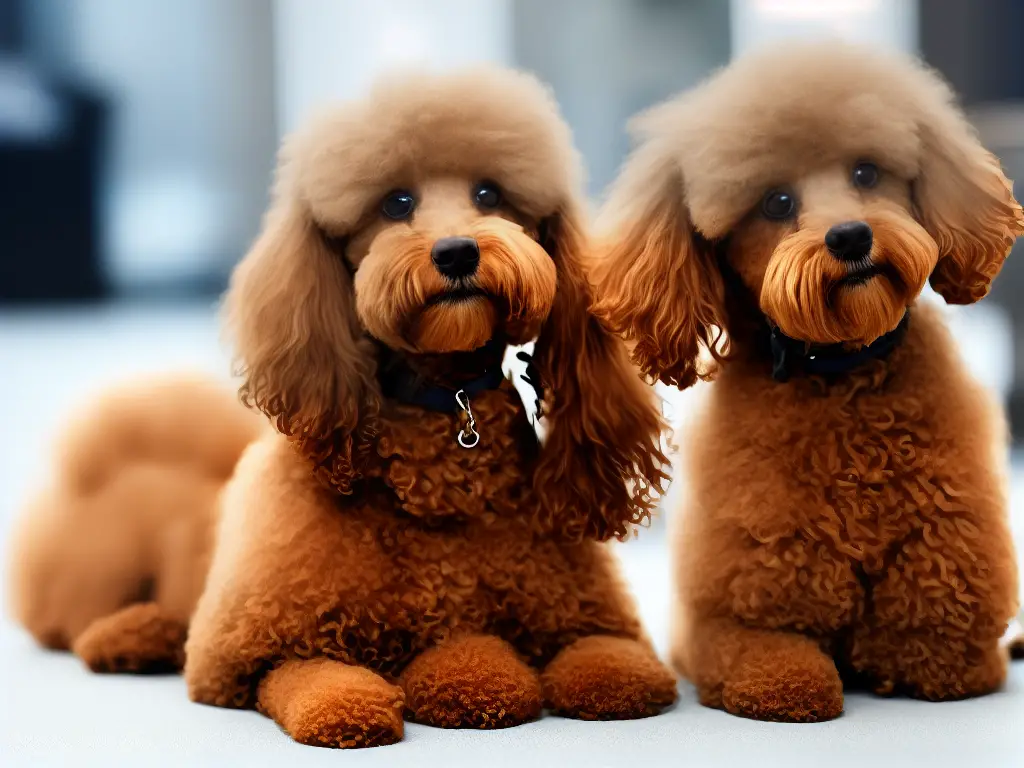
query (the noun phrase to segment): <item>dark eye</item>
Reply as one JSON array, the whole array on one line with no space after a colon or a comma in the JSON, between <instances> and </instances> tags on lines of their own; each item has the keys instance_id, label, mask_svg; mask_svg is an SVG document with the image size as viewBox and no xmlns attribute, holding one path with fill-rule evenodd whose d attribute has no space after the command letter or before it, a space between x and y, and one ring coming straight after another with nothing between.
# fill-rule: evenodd
<instances>
[{"instance_id":1,"label":"dark eye","mask_svg":"<svg viewBox=\"0 0 1024 768\"><path fill-rule=\"evenodd\" d=\"M477 206L482 209L493 209L499 207L502 202L502 197L500 189L495 183L487 181L481 181L474 187L472 195L474 201Z\"/></svg>"},{"instance_id":2,"label":"dark eye","mask_svg":"<svg viewBox=\"0 0 1024 768\"><path fill-rule=\"evenodd\" d=\"M394 220L403 220L409 218L413 212L415 207L415 199L410 192L403 190L396 190L389 193L384 199L382 203L382 213L387 217Z\"/></svg>"},{"instance_id":3,"label":"dark eye","mask_svg":"<svg viewBox=\"0 0 1024 768\"><path fill-rule=\"evenodd\" d=\"M780 220L786 219L794 214L796 207L796 198L789 192L782 190L774 190L767 193L764 198L761 206L763 215L769 219Z\"/></svg>"},{"instance_id":4,"label":"dark eye","mask_svg":"<svg viewBox=\"0 0 1024 768\"><path fill-rule=\"evenodd\" d=\"M875 164L868 162L860 162L854 168L852 174L852 179L854 186L865 189L869 189L876 186L879 179L879 170Z\"/></svg>"}]
</instances>

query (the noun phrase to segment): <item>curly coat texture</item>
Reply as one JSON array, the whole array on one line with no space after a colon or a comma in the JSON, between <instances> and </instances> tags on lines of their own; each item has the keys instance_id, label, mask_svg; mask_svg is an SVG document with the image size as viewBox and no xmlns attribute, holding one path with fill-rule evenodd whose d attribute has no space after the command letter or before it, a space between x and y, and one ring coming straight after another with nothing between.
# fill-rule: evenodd
<instances>
[{"instance_id":1,"label":"curly coat texture","mask_svg":"<svg viewBox=\"0 0 1024 768\"><path fill-rule=\"evenodd\" d=\"M213 531L217 514L217 497L246 445L264 430L260 420L237 403L229 390L201 379L176 376L133 383L116 388L85 408L68 428L58 450L56 472L49 487L31 503L14 533L10 551L9 603L16 619L46 648L73 649L91 669L107 672L155 672L176 670L182 667L186 626L203 586L213 547Z\"/></svg>"},{"instance_id":2,"label":"curly coat texture","mask_svg":"<svg viewBox=\"0 0 1024 768\"><path fill-rule=\"evenodd\" d=\"M382 82L366 100L345 106L285 143L275 200L264 231L233 277L226 305L248 403L264 411L278 431L248 448L225 491L216 554L188 636L186 678L192 699L219 706L258 707L300 742L340 748L390 743L402 737L402 715L441 727L505 727L536 718L544 704L565 716L625 719L653 714L676 699L673 675L654 657L604 539L625 537L648 518L663 480L659 414L650 394L633 373L622 345L591 312L575 151L550 96L530 76L486 69L447 76L410 75ZM383 361L403 360L428 376L453 374L476 355L471 348L494 332L517 344L537 333L535 363L544 387L549 439L541 448L511 384L472 397L481 442L468 451L454 441L463 417L403 404L382 395ZM490 297L435 301L448 287L431 264L430 247L438 238L469 234L478 238L481 264L472 284ZM417 211L405 221L382 220L379 201L393 188L416 196ZM483 178L500 186L506 204L487 212L469 203L472 186Z\"/></svg>"},{"instance_id":3,"label":"curly coat texture","mask_svg":"<svg viewBox=\"0 0 1024 768\"><path fill-rule=\"evenodd\" d=\"M843 709L843 682L939 701L989 693L1004 681L1006 659L998 644L1017 605L1016 560L1008 528L1005 490L1006 430L1000 411L966 371L936 309L916 300L927 279L951 303L983 298L1016 237L1024 233L1024 217L996 160L980 146L943 82L914 61L832 42L767 50L736 63L701 86L637 119L641 143L614 187L602 217L608 230L601 310L633 345L635 360L647 375L681 387L714 375L707 405L689 438L689 490L675 533L677 604L673 659L677 669L696 683L702 703L752 718L802 722L835 718ZM859 348L894 328L909 310L909 331L895 352L842 374L773 380L769 329L779 328L798 340ZM830 254L823 239L832 224L865 221L874 232L874 246L860 263L844 264ZM796 202L793 214L772 221L757 204L774 190L783 190ZM878 180L862 184L853 169L866 161L878 168Z\"/></svg>"}]
</instances>

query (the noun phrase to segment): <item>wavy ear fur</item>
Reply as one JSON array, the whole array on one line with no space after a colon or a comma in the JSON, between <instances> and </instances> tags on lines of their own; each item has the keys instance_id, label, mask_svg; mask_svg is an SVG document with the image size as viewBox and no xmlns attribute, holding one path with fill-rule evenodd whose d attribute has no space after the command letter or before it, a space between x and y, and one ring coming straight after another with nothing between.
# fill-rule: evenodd
<instances>
[{"instance_id":1,"label":"wavy ear fur","mask_svg":"<svg viewBox=\"0 0 1024 768\"><path fill-rule=\"evenodd\" d=\"M976 302L987 294L1016 238L1024 234L1024 213L1013 196L1011 183L1004 175L998 159L982 147L973 129L953 101L953 94L943 85L939 83L920 127L922 148L920 173L914 185L915 198L923 225L939 246L939 260L930 278L931 286L951 304L966 304Z\"/></svg>"},{"instance_id":2,"label":"wavy ear fur","mask_svg":"<svg viewBox=\"0 0 1024 768\"><path fill-rule=\"evenodd\" d=\"M534 486L542 504L543 523L565 538L625 538L636 525L648 521L667 476L662 469L668 463L659 446L663 424L652 391L641 382L631 367L625 349L593 313L591 291L583 265L583 243L576 212L564 211L545 221L544 245L557 265L558 285L554 305L537 341L534 359L546 393L545 410L551 426L534 475Z\"/></svg>"},{"instance_id":3,"label":"wavy ear fur","mask_svg":"<svg viewBox=\"0 0 1024 768\"><path fill-rule=\"evenodd\" d=\"M632 358L646 376L684 389L712 372L700 368L700 350L705 347L717 361L724 355L724 286L710 245L694 232L684 200L684 186L678 163L660 139L650 139L633 153L613 187L601 217L605 235L599 266L599 313L612 329L633 345Z\"/></svg>"},{"instance_id":4,"label":"wavy ear fur","mask_svg":"<svg viewBox=\"0 0 1024 768\"><path fill-rule=\"evenodd\" d=\"M267 216L261 235L233 275L226 301L227 328L234 341L238 371L243 378L240 394L243 402L264 412L279 431L293 440L301 452L313 459L319 479L342 493L352 493L352 482L359 478L361 461L372 443L379 404L373 353L364 339L355 313L353 288L340 256L332 251L310 215L296 202L280 200Z\"/></svg>"}]
</instances>

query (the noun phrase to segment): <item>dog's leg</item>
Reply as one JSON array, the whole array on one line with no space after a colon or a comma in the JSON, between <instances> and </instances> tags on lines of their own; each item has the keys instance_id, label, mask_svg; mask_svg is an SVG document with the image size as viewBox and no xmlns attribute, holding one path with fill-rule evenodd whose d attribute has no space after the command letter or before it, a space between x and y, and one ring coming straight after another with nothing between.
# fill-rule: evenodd
<instances>
[{"instance_id":1,"label":"dog's leg","mask_svg":"<svg viewBox=\"0 0 1024 768\"><path fill-rule=\"evenodd\" d=\"M966 633L951 629L947 631L933 627L899 628L874 621L857 631L850 656L851 666L864 674L871 682L874 690L878 695L903 694L934 701L961 699L983 695L999 689L1006 677L1008 654L996 639L979 640Z\"/></svg>"},{"instance_id":2,"label":"dog's leg","mask_svg":"<svg viewBox=\"0 0 1024 768\"><path fill-rule=\"evenodd\" d=\"M134 604L94 621L74 641L73 650L93 672L162 673L181 671L184 663L184 650L187 628L184 623L169 615L154 602Z\"/></svg>"},{"instance_id":3,"label":"dog's leg","mask_svg":"<svg viewBox=\"0 0 1024 768\"><path fill-rule=\"evenodd\" d=\"M407 711L416 722L442 727L502 728L516 725L539 717L542 705L540 681L537 673L520 659L509 644L494 636L472 635L451 640L424 652L408 666L403 676Z\"/></svg>"},{"instance_id":4,"label":"dog's leg","mask_svg":"<svg viewBox=\"0 0 1024 768\"><path fill-rule=\"evenodd\" d=\"M879 694L902 693L930 700L949 700L981 695L999 688L1007 675L1007 652L1000 643L1016 607L1016 584L1009 533L999 527L988 528L982 521L932 519L928 528L905 543L872 589L871 611L856 631L849 653L851 666L865 674Z\"/></svg>"},{"instance_id":5,"label":"dog's leg","mask_svg":"<svg viewBox=\"0 0 1024 768\"><path fill-rule=\"evenodd\" d=\"M588 636L578 640L562 650L545 669L542 678L546 705L556 713L564 716L590 720L634 719L657 714L677 699L676 678L649 646L639 640L607 636Z\"/></svg>"},{"instance_id":6,"label":"dog's leg","mask_svg":"<svg viewBox=\"0 0 1024 768\"><path fill-rule=\"evenodd\" d=\"M843 711L843 684L833 661L812 638L793 632L753 629L728 619L695 620L691 629L688 668L702 704L754 719L789 722L816 722L836 718Z\"/></svg>"},{"instance_id":7,"label":"dog's leg","mask_svg":"<svg viewBox=\"0 0 1024 768\"><path fill-rule=\"evenodd\" d=\"M321 657L312 659L287 661L271 671L261 681L258 691L258 709L273 719L298 742L314 746L341 748L369 747L394 743L402 739L404 697L401 689L370 670Z\"/></svg>"}]
</instances>

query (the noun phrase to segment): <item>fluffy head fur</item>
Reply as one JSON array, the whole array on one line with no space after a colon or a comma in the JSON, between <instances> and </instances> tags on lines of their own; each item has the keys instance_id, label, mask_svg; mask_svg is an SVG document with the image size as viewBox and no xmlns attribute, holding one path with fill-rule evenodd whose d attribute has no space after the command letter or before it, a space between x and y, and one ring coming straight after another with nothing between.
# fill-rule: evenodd
<instances>
[{"instance_id":1,"label":"fluffy head fur","mask_svg":"<svg viewBox=\"0 0 1024 768\"><path fill-rule=\"evenodd\" d=\"M951 303L970 303L985 296L1014 240L1024 229L1024 218L996 159L980 145L946 85L931 71L909 59L833 42L770 49L741 60L692 91L636 118L632 129L641 142L612 191L603 215L614 240L605 269L603 310L635 345L635 358L646 373L684 387L700 376L697 351L703 345L719 360L726 351L721 329L730 325L719 261L724 261L728 278L738 275L754 308L792 337L810 342L864 345L894 328L927 281ZM875 235L870 259L877 274L866 281L845 281L851 268L830 255L823 238L831 225L857 220L868 222ZM796 214L783 221L767 221L760 213L760 200L777 188L796 196ZM880 181L873 189L859 189L850 181L854 166L864 160L878 165Z\"/></svg>"},{"instance_id":2,"label":"fluffy head fur","mask_svg":"<svg viewBox=\"0 0 1024 768\"><path fill-rule=\"evenodd\" d=\"M275 200L260 237L234 275L227 302L229 330L236 343L246 402L259 408L312 459L323 482L346 495L366 472L388 414L377 380L380 349L443 375L448 354L473 351L495 336L514 344L537 337L535 360L546 392L552 429L535 474L537 491L557 519L589 519L580 530L601 537L623 534L647 517L661 478L657 415L632 375L620 345L591 313L591 294L582 264L585 248L581 206L576 196L581 174L569 131L549 94L532 77L508 71L486 69L445 76L407 74L381 82L365 100L347 104L286 141L282 152ZM474 237L481 251L477 274L456 281L442 276L431 261L431 249L440 237ZM381 215L382 200L391 190L407 190L417 201L412 217L397 222ZM485 210L474 204L473 187L485 179L501 189L501 206ZM458 300L445 299L449 292L468 289L478 295Z\"/></svg>"}]
</instances>

